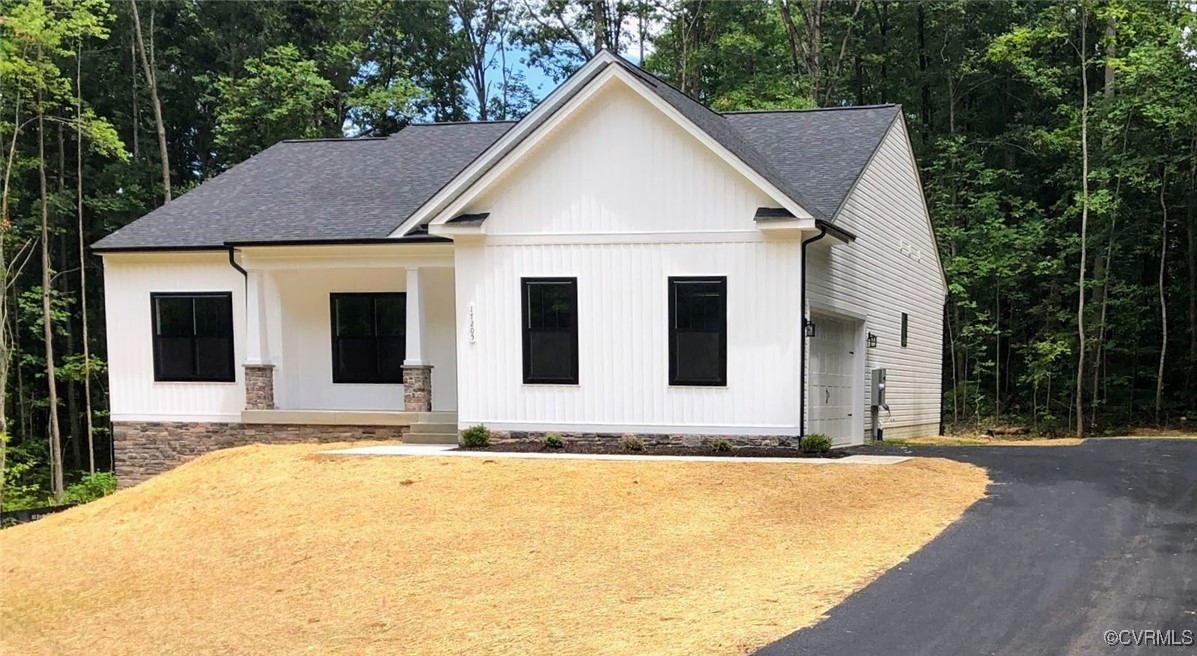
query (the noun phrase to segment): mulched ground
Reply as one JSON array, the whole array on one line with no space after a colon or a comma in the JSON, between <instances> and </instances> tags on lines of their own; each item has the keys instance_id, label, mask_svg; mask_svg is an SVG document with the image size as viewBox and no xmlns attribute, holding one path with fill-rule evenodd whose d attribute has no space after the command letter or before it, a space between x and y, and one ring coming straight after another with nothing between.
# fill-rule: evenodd
<instances>
[{"instance_id":1,"label":"mulched ground","mask_svg":"<svg viewBox=\"0 0 1197 656\"><path fill-rule=\"evenodd\" d=\"M853 455L848 450L836 450L823 454L807 453L793 447L746 447L734 448L729 451L716 451L707 447L665 446L656 446L646 445L643 450L635 451L624 449L618 444L567 443L564 448L550 449L537 442L514 442L516 443L496 444L481 448L468 448L460 447L456 450L529 453L533 452L556 453L605 454L667 456L761 457L766 458L824 458L835 459Z\"/></svg>"}]
</instances>

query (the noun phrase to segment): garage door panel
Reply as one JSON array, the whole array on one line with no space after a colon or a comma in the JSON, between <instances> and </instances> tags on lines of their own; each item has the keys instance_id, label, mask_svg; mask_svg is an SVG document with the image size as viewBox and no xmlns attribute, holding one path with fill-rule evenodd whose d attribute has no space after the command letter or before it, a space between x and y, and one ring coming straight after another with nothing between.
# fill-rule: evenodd
<instances>
[{"instance_id":1,"label":"garage door panel","mask_svg":"<svg viewBox=\"0 0 1197 656\"><path fill-rule=\"evenodd\" d=\"M808 372L810 383L808 425L808 432L828 435L837 444L845 444L859 441L854 431L856 407L855 378L857 322L820 315L812 318L816 326L816 334L809 341L810 368Z\"/></svg>"}]
</instances>

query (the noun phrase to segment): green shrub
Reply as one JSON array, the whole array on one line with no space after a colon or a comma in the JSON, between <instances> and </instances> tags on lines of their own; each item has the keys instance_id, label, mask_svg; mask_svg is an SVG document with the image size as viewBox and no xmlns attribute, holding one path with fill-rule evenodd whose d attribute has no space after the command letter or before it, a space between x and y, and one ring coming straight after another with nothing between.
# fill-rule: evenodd
<instances>
[{"instance_id":1,"label":"green shrub","mask_svg":"<svg viewBox=\"0 0 1197 656\"><path fill-rule=\"evenodd\" d=\"M620 447L625 450L632 451L643 451L645 447L643 440L635 436L627 435L620 439Z\"/></svg>"},{"instance_id":2,"label":"green shrub","mask_svg":"<svg viewBox=\"0 0 1197 656\"><path fill-rule=\"evenodd\" d=\"M830 452L832 444L832 440L828 436L820 434L811 434L805 436L801 439L800 446L801 451L812 454L824 454Z\"/></svg>"},{"instance_id":3,"label":"green shrub","mask_svg":"<svg viewBox=\"0 0 1197 656\"><path fill-rule=\"evenodd\" d=\"M728 452L732 450L732 445L729 440L722 438L711 438L704 441L704 446L709 449L716 452Z\"/></svg>"},{"instance_id":4,"label":"green shrub","mask_svg":"<svg viewBox=\"0 0 1197 656\"><path fill-rule=\"evenodd\" d=\"M545 435L542 441L542 447L549 449L561 449L565 447L565 440L559 433L551 432Z\"/></svg>"},{"instance_id":5,"label":"green shrub","mask_svg":"<svg viewBox=\"0 0 1197 656\"><path fill-rule=\"evenodd\" d=\"M68 503L79 504L90 502L112 493L116 490L117 481L113 472L99 472L84 475L80 481L67 487L64 492L64 501Z\"/></svg>"},{"instance_id":6,"label":"green shrub","mask_svg":"<svg viewBox=\"0 0 1197 656\"><path fill-rule=\"evenodd\" d=\"M490 430L481 424L480 425L472 426L461 431L460 441L460 445L465 448L484 448L490 445Z\"/></svg>"}]
</instances>

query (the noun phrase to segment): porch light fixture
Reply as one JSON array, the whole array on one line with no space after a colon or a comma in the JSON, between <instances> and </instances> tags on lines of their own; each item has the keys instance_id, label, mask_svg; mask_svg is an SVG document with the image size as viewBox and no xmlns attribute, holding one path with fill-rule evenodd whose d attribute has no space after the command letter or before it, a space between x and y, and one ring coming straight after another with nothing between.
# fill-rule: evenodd
<instances>
[{"instance_id":1,"label":"porch light fixture","mask_svg":"<svg viewBox=\"0 0 1197 656\"><path fill-rule=\"evenodd\" d=\"M809 338L815 336L816 332L816 327L814 322L807 320L804 323L804 328L805 336Z\"/></svg>"},{"instance_id":2,"label":"porch light fixture","mask_svg":"<svg viewBox=\"0 0 1197 656\"><path fill-rule=\"evenodd\" d=\"M876 348L878 339L876 335L870 331L867 335L867 344L869 348Z\"/></svg>"}]
</instances>

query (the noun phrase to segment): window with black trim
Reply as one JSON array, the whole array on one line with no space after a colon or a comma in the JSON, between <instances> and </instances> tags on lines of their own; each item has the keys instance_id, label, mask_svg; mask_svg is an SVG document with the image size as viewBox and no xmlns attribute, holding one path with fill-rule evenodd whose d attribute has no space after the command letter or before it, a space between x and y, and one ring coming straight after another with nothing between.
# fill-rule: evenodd
<instances>
[{"instance_id":1,"label":"window with black trim","mask_svg":"<svg viewBox=\"0 0 1197 656\"><path fill-rule=\"evenodd\" d=\"M901 347L907 347L908 341L908 313L902 313L901 318Z\"/></svg>"},{"instance_id":2,"label":"window with black trim","mask_svg":"<svg viewBox=\"0 0 1197 656\"><path fill-rule=\"evenodd\" d=\"M330 293L333 370L333 383L399 384L403 383L402 368L406 353L406 295L402 293Z\"/></svg>"},{"instance_id":3,"label":"window with black trim","mask_svg":"<svg viewBox=\"0 0 1197 656\"><path fill-rule=\"evenodd\" d=\"M154 376L156 381L169 382L233 382L235 378L232 297L230 292L204 292L200 293L151 293L151 306L153 329Z\"/></svg>"},{"instance_id":4,"label":"window with black trim","mask_svg":"<svg viewBox=\"0 0 1197 656\"><path fill-rule=\"evenodd\" d=\"M523 383L558 384L578 384L577 278L523 278L521 282L523 349Z\"/></svg>"},{"instance_id":5,"label":"window with black trim","mask_svg":"<svg viewBox=\"0 0 1197 656\"><path fill-rule=\"evenodd\" d=\"M725 386L727 381L727 338L726 277L669 277L669 385L683 385Z\"/></svg>"}]
</instances>

